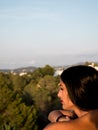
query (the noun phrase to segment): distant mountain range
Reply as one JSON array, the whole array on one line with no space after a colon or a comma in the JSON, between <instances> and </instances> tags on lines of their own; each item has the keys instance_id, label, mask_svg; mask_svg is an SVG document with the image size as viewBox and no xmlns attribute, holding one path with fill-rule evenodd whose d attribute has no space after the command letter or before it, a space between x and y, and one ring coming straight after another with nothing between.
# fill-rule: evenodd
<instances>
[{"instance_id":1,"label":"distant mountain range","mask_svg":"<svg viewBox=\"0 0 98 130\"><path fill-rule=\"evenodd\" d=\"M13 69L0 69L0 72L8 73L12 72L10 73L17 73L18 74L24 72L22 73L28 72L32 72L39 67L29 66L28 67L24 67ZM65 65L51 66L54 67L55 70L59 69L57 68L61 68L65 69L69 67L69 66L76 65L82 65L86 63L87 62L78 62L78 63L66 65ZM98 62L93 62L96 64L98 64ZM89 63L94 61L88 61Z\"/></svg>"},{"instance_id":2,"label":"distant mountain range","mask_svg":"<svg viewBox=\"0 0 98 130\"><path fill-rule=\"evenodd\" d=\"M20 67L22 68L12 69L0 69L0 72L5 72L6 73L11 72L15 73L28 72L32 72L38 67Z\"/></svg>"},{"instance_id":3,"label":"distant mountain range","mask_svg":"<svg viewBox=\"0 0 98 130\"><path fill-rule=\"evenodd\" d=\"M9 73L17 73L18 74L24 72L24 73L27 72L32 72L39 67L30 66L28 67L24 67L13 69L0 69L0 72ZM56 69L60 68L64 68L62 69L67 68L71 65L62 65L60 66L51 66L55 68L54 69L58 70ZM85 64L81 62L81 63L74 64L76 65L81 64Z\"/></svg>"}]
</instances>

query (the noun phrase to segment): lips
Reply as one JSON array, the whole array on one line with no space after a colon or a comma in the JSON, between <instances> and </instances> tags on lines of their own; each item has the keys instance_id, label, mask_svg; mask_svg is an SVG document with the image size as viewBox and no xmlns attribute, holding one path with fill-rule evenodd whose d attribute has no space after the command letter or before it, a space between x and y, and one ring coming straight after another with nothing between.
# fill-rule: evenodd
<instances>
[{"instance_id":1,"label":"lips","mask_svg":"<svg viewBox=\"0 0 98 130\"><path fill-rule=\"evenodd\" d=\"M60 101L63 105L63 100L61 100Z\"/></svg>"}]
</instances>

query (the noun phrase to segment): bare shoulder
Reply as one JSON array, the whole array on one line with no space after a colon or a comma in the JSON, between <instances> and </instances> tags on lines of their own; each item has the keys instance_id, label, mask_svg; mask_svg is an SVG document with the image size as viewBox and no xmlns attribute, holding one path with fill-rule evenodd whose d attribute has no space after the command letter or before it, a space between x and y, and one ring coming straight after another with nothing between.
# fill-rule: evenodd
<instances>
[{"instance_id":1,"label":"bare shoulder","mask_svg":"<svg viewBox=\"0 0 98 130\"><path fill-rule=\"evenodd\" d=\"M66 122L61 122L51 123L44 128L43 130L98 130L98 110L94 111L96 110L89 112L89 113L82 117L77 119Z\"/></svg>"},{"instance_id":2,"label":"bare shoulder","mask_svg":"<svg viewBox=\"0 0 98 130\"><path fill-rule=\"evenodd\" d=\"M72 125L70 124L68 123L70 122L58 122L56 123L51 123L44 128L43 130L65 130L66 127L66 130L74 130ZM74 129L76 130L80 129L78 128L79 129Z\"/></svg>"},{"instance_id":3,"label":"bare shoulder","mask_svg":"<svg viewBox=\"0 0 98 130\"><path fill-rule=\"evenodd\" d=\"M94 110L90 112L89 113L88 115L91 123L98 129L98 109Z\"/></svg>"},{"instance_id":4,"label":"bare shoulder","mask_svg":"<svg viewBox=\"0 0 98 130\"><path fill-rule=\"evenodd\" d=\"M50 123L50 124L46 126L44 130L88 130L89 129L89 130L93 130L94 129L90 129L89 128L88 126L87 129L85 129L86 126L82 124L84 123L81 121L79 120L81 119L74 119L76 120L72 120L67 122L62 122Z\"/></svg>"}]
</instances>

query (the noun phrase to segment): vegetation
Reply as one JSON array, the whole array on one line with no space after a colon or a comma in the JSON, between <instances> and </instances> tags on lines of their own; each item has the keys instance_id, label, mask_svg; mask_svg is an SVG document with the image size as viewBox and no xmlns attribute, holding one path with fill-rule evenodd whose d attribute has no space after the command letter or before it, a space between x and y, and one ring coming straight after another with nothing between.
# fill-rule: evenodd
<instances>
[{"instance_id":1,"label":"vegetation","mask_svg":"<svg viewBox=\"0 0 98 130\"><path fill-rule=\"evenodd\" d=\"M57 96L59 77L60 76L54 76L54 72L55 72L54 68L48 65L44 66L46 67L34 69L36 70L31 73L30 72L26 75L20 76L17 74L16 75L11 73L0 73L0 130L42 130L48 122L47 116L49 112L50 111L56 108L56 109L60 107L59 100L58 102Z\"/></svg>"}]
</instances>

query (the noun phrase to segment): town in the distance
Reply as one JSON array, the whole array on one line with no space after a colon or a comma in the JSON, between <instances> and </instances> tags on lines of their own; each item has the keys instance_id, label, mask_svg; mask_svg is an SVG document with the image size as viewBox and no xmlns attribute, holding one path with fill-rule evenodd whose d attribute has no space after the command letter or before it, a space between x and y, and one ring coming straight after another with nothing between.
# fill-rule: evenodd
<instances>
[{"instance_id":1,"label":"town in the distance","mask_svg":"<svg viewBox=\"0 0 98 130\"><path fill-rule=\"evenodd\" d=\"M28 74L28 72L32 72L39 67L29 66L31 67L24 67L13 69L0 69L0 72L7 73L11 73L15 75L15 74L19 74L21 76ZM52 66L55 70L55 75L60 75L64 69L65 69L69 67L73 65L66 65L64 66ZM93 67L97 70L98 70L98 63L96 62L85 62L83 63L78 63L76 64L87 65Z\"/></svg>"}]
</instances>

